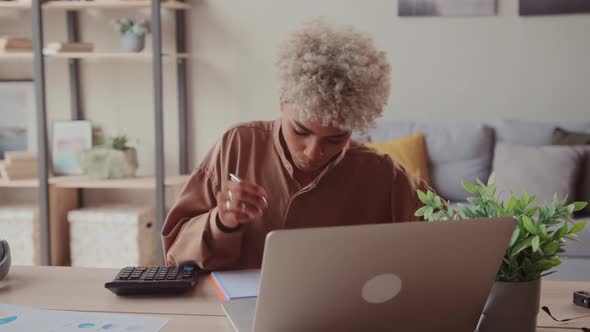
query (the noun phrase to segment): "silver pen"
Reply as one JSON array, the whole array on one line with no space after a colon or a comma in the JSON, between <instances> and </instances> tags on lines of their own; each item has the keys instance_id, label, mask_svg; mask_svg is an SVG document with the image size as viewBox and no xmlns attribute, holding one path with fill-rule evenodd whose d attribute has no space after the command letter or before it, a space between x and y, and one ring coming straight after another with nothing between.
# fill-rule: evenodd
<instances>
[{"instance_id":1,"label":"silver pen","mask_svg":"<svg viewBox=\"0 0 590 332\"><path fill-rule=\"evenodd\" d=\"M240 183L241 181L241 179L236 175L232 173L229 173L230 178L233 182ZM262 200L264 201L266 205L268 205L267 200L266 201L265 197L261 196Z\"/></svg>"},{"instance_id":2,"label":"silver pen","mask_svg":"<svg viewBox=\"0 0 590 332\"><path fill-rule=\"evenodd\" d=\"M230 179L234 182L240 183L241 181L241 179L236 175L232 173L229 173Z\"/></svg>"}]
</instances>

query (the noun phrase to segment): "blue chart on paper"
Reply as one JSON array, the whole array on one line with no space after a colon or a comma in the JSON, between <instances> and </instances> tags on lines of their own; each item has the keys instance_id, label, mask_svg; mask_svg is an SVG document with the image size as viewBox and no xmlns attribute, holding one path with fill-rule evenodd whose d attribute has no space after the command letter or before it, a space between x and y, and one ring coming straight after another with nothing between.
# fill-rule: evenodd
<instances>
[{"instance_id":1,"label":"blue chart on paper","mask_svg":"<svg viewBox=\"0 0 590 332\"><path fill-rule=\"evenodd\" d=\"M0 332L111 332L159 332L169 320L148 316L83 312L76 312L53 310L46 310L15 306L0 303Z\"/></svg>"},{"instance_id":2,"label":"blue chart on paper","mask_svg":"<svg viewBox=\"0 0 590 332\"><path fill-rule=\"evenodd\" d=\"M5 325L11 323L17 319L17 316L13 315L5 314L0 313L0 326L3 325Z\"/></svg>"}]
</instances>

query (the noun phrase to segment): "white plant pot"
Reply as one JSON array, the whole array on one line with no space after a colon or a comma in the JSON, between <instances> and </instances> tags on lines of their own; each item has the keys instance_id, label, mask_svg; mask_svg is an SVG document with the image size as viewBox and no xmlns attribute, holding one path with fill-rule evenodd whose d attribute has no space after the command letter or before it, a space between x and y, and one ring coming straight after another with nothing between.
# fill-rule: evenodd
<instances>
[{"instance_id":1,"label":"white plant pot","mask_svg":"<svg viewBox=\"0 0 590 332\"><path fill-rule=\"evenodd\" d=\"M135 34L127 32L122 35L122 39L121 40L123 49L133 52L139 52L143 50L145 46L145 35L139 36Z\"/></svg>"},{"instance_id":2,"label":"white plant pot","mask_svg":"<svg viewBox=\"0 0 590 332\"><path fill-rule=\"evenodd\" d=\"M78 160L81 168L84 174L92 178L101 179L134 177L138 166L136 149L132 148L124 151L107 148L94 148L81 152L78 156Z\"/></svg>"}]
</instances>

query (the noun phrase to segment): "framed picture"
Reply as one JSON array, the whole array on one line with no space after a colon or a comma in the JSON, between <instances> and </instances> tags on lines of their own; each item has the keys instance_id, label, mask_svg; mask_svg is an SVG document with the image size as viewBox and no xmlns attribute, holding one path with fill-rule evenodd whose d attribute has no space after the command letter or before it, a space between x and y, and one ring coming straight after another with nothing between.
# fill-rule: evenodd
<instances>
[{"instance_id":1,"label":"framed picture","mask_svg":"<svg viewBox=\"0 0 590 332\"><path fill-rule=\"evenodd\" d=\"M497 0L398 0L398 12L399 16L495 16L497 13Z\"/></svg>"},{"instance_id":2,"label":"framed picture","mask_svg":"<svg viewBox=\"0 0 590 332\"><path fill-rule=\"evenodd\" d=\"M521 16L544 15L570 14L583 13L590 13L590 0L520 0L519 5L519 11Z\"/></svg>"},{"instance_id":3,"label":"framed picture","mask_svg":"<svg viewBox=\"0 0 590 332\"><path fill-rule=\"evenodd\" d=\"M4 152L9 151L36 151L37 147L37 138L35 106L35 96L34 85L32 81L0 81L0 159L4 159Z\"/></svg>"},{"instance_id":4,"label":"framed picture","mask_svg":"<svg viewBox=\"0 0 590 332\"><path fill-rule=\"evenodd\" d=\"M54 174L65 175L77 175L82 174L77 158L77 153L92 148L92 126L90 121L56 121L53 125L52 156L53 168Z\"/></svg>"}]
</instances>

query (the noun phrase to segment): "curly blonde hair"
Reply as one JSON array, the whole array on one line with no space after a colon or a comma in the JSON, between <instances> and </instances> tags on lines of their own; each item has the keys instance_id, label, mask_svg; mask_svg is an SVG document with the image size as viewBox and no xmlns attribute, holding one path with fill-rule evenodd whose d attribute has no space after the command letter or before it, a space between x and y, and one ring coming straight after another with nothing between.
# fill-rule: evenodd
<instances>
[{"instance_id":1,"label":"curly blonde hair","mask_svg":"<svg viewBox=\"0 0 590 332\"><path fill-rule=\"evenodd\" d=\"M376 119L381 115L389 97L390 85L390 66L386 59L386 53L376 49L371 38L350 28L336 30L319 18L306 23L303 29L292 34L280 48L277 64L280 81L280 91L281 101L294 104L298 108L301 120L319 120L325 125L331 125L346 130L364 132L374 125Z\"/></svg>"}]
</instances>

